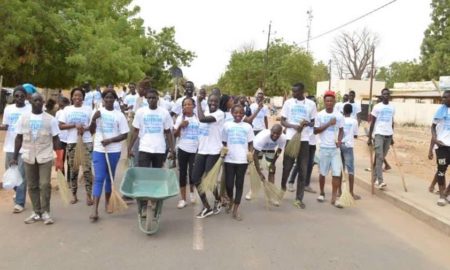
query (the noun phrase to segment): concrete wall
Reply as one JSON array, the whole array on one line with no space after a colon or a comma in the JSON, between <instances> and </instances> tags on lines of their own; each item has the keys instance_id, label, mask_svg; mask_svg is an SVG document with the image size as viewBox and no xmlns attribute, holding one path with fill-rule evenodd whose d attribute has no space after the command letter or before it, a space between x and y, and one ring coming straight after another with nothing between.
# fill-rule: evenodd
<instances>
[{"instance_id":1,"label":"concrete wall","mask_svg":"<svg viewBox=\"0 0 450 270\"><path fill-rule=\"evenodd\" d=\"M437 110L440 104L432 104L414 103L392 102L390 103L394 105L396 111L394 119L395 124L409 124L413 123L419 125L430 126L432 122L433 117Z\"/></svg>"},{"instance_id":2,"label":"concrete wall","mask_svg":"<svg viewBox=\"0 0 450 270\"><path fill-rule=\"evenodd\" d=\"M361 100L361 95L369 95L370 87L370 80L338 80L336 81L332 81L331 88L334 91L339 92L341 96L346 93L347 93L351 90L354 90L356 94L356 100L359 101ZM317 83L317 92L316 96L323 96L324 92L328 90L329 81L322 81ZM373 81L373 95L378 95L385 86L385 81Z\"/></svg>"}]
</instances>

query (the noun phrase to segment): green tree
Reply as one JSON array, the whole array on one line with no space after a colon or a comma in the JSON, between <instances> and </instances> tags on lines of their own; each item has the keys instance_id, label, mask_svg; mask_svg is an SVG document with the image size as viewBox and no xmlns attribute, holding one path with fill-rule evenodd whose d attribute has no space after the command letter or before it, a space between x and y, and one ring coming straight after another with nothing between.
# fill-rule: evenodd
<instances>
[{"instance_id":1,"label":"green tree","mask_svg":"<svg viewBox=\"0 0 450 270\"><path fill-rule=\"evenodd\" d=\"M101 1L79 0L70 1L58 0L44 0L40 1L26 0L1 0L0 14L3 23L0 29L0 66L0 72L5 78L5 84L13 85L25 82L32 82L38 86L53 87L70 87L88 79L97 84L119 83L138 80L147 75L151 76L156 87L166 87L171 83L167 70L170 65L188 65L196 55L178 46L174 38L175 32L174 28L165 28L158 32L145 29L142 19L138 17L139 7L130 8L131 0L105 0Z\"/></svg>"},{"instance_id":2,"label":"green tree","mask_svg":"<svg viewBox=\"0 0 450 270\"><path fill-rule=\"evenodd\" d=\"M218 85L225 92L235 94L254 95L256 89L260 87L265 89L266 95L275 96L283 95L288 92L294 82L303 82L308 89L315 89L314 80L312 74L314 64L312 56L296 45L285 44L282 40L278 39L271 42L267 56L265 50L254 50L251 48L246 48L242 50L233 52L226 70L219 80Z\"/></svg>"},{"instance_id":3,"label":"green tree","mask_svg":"<svg viewBox=\"0 0 450 270\"><path fill-rule=\"evenodd\" d=\"M391 63L388 67L381 67L377 72L375 79L385 81L387 87L392 88L395 82L401 82L420 81L426 78L423 73L423 69L422 65L415 60L412 61L396 62Z\"/></svg>"},{"instance_id":4,"label":"green tree","mask_svg":"<svg viewBox=\"0 0 450 270\"><path fill-rule=\"evenodd\" d=\"M428 78L438 79L439 76L446 75L450 75L450 0L432 0L431 3L432 10L431 17L431 23L425 31L421 47L421 59L423 64L427 71Z\"/></svg>"}]
</instances>

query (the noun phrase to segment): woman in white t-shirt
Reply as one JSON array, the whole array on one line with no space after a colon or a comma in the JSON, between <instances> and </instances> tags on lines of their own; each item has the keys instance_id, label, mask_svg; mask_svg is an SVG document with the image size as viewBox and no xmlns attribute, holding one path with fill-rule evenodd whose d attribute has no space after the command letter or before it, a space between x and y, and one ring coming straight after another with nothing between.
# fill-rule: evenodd
<instances>
[{"instance_id":1,"label":"woman in white t-shirt","mask_svg":"<svg viewBox=\"0 0 450 270\"><path fill-rule=\"evenodd\" d=\"M114 102L119 98L113 89L105 89L102 94L104 104L104 108L101 108L94 113L92 117L91 123L89 128L91 133L95 135L92 157L94 167L95 177L93 185L93 192L94 205L93 212L90 216L90 220L94 222L98 220L98 207L103 188L105 185L105 207L107 212L112 213L108 206L111 194L111 177L114 177L117 164L119 160L123 141L126 139L129 129L127 121L123 113L114 109ZM106 158L108 158L110 168L112 175L109 174L108 164Z\"/></svg>"},{"instance_id":2,"label":"woman in white t-shirt","mask_svg":"<svg viewBox=\"0 0 450 270\"><path fill-rule=\"evenodd\" d=\"M252 160L253 156L252 154L253 148L252 144L254 135L251 125L242 121L244 114L244 108L240 105L234 105L231 110L234 120L233 122L228 122L224 123L222 141L224 146L228 148L228 152L225 158L225 179L227 195L234 202L229 205L228 211L232 210L232 217L236 220L240 221L242 218L238 212L239 207L243 191L244 179L248 164L248 160ZM237 190L233 197L234 188Z\"/></svg>"},{"instance_id":3,"label":"woman in white t-shirt","mask_svg":"<svg viewBox=\"0 0 450 270\"><path fill-rule=\"evenodd\" d=\"M78 182L78 174L79 168L75 168L74 164L76 147L84 147L85 153L82 166L85 185L87 196L87 205L89 206L93 204L92 195L92 179L91 158L92 148L93 146L91 134L89 130L89 125L92 113L92 110L90 106L83 106L83 101L86 93L80 88L73 88L70 94L72 105L64 108L62 115L58 120L60 130L67 130L67 144L66 148L68 163L70 169L69 174L73 198L70 203L74 204L78 202L77 194ZM78 136L82 136L83 145L77 145Z\"/></svg>"},{"instance_id":4,"label":"woman in white t-shirt","mask_svg":"<svg viewBox=\"0 0 450 270\"><path fill-rule=\"evenodd\" d=\"M69 99L63 96L59 98L58 103L59 110L56 112L55 116L56 120L61 121L64 112L64 108L70 105L70 103ZM61 130L59 134L60 143L63 150L62 163L63 165L66 161L66 157L67 139L68 134L67 130ZM69 174L70 168L69 170L69 166L67 166L67 171L63 170L62 169L62 173L66 176L68 182L70 182Z\"/></svg>"},{"instance_id":5,"label":"woman in white t-shirt","mask_svg":"<svg viewBox=\"0 0 450 270\"><path fill-rule=\"evenodd\" d=\"M193 182L197 188L198 193L203 204L203 208L196 218L204 218L213 214L218 214L221 210L222 207L219 192L218 194L217 188L214 192L215 201L214 208L211 208L205 193L198 188L201 183L202 176L209 172L219 158L222 147L221 135L225 116L225 113L219 109L219 97L211 94L208 100L208 104L209 108L208 112L203 112L202 106L196 106L198 118L200 122L199 131L199 141L198 152L195 158L193 173ZM202 97L198 96L198 100L201 104Z\"/></svg>"},{"instance_id":6,"label":"woman in white t-shirt","mask_svg":"<svg viewBox=\"0 0 450 270\"><path fill-rule=\"evenodd\" d=\"M186 192L187 176L189 174L190 192L193 196L194 185L192 182L192 178L193 166L198 147L199 129L199 121L197 117L193 112L195 105L194 99L190 97L186 97L182 102L182 112L176 119L174 127L174 136L179 137L177 155L179 168L181 200L178 203L178 208L183 208L187 205L186 200Z\"/></svg>"}]
</instances>

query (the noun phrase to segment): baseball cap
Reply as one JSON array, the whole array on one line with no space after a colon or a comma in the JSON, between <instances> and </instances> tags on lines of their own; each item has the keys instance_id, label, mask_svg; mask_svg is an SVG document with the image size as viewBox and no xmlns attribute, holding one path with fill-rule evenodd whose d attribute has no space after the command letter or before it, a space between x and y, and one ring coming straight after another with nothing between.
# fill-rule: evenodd
<instances>
[{"instance_id":1,"label":"baseball cap","mask_svg":"<svg viewBox=\"0 0 450 270\"><path fill-rule=\"evenodd\" d=\"M336 97L334 96L336 96L334 91L330 90L327 90L324 94L324 98L328 96Z\"/></svg>"},{"instance_id":2,"label":"baseball cap","mask_svg":"<svg viewBox=\"0 0 450 270\"><path fill-rule=\"evenodd\" d=\"M25 89L28 95L29 94L33 94L37 92L36 87L33 85L29 83L24 84L22 85Z\"/></svg>"}]
</instances>

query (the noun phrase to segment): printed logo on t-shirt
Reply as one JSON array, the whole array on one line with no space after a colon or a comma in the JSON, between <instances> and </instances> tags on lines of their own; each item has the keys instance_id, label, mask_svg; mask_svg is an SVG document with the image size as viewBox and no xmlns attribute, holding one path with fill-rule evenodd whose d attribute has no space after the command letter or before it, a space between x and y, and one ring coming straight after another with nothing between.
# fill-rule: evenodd
<instances>
[{"instance_id":1,"label":"printed logo on t-shirt","mask_svg":"<svg viewBox=\"0 0 450 270\"><path fill-rule=\"evenodd\" d=\"M324 115L323 117L322 115L322 119L321 123L324 124L328 123L330 120L336 118L334 115ZM330 133L334 133L335 131L336 126L337 122L336 124L328 127L324 132Z\"/></svg>"},{"instance_id":2,"label":"printed logo on t-shirt","mask_svg":"<svg viewBox=\"0 0 450 270\"><path fill-rule=\"evenodd\" d=\"M22 113L12 113L10 114L9 114L7 119L8 129L9 132L15 132L16 128L16 123L18 120L21 114Z\"/></svg>"},{"instance_id":3,"label":"printed logo on t-shirt","mask_svg":"<svg viewBox=\"0 0 450 270\"><path fill-rule=\"evenodd\" d=\"M296 104L292 106L291 111L292 120L295 122L299 122L304 119L307 119L307 111L305 106Z\"/></svg>"},{"instance_id":4,"label":"printed logo on t-shirt","mask_svg":"<svg viewBox=\"0 0 450 270\"><path fill-rule=\"evenodd\" d=\"M272 141L268 142L266 142L263 148L264 149L274 149L277 145L277 143Z\"/></svg>"},{"instance_id":5,"label":"printed logo on t-shirt","mask_svg":"<svg viewBox=\"0 0 450 270\"><path fill-rule=\"evenodd\" d=\"M209 134L209 125L204 123L200 123L198 133L199 131L199 135L200 137L204 136L202 137L207 137Z\"/></svg>"},{"instance_id":6,"label":"printed logo on t-shirt","mask_svg":"<svg viewBox=\"0 0 450 270\"><path fill-rule=\"evenodd\" d=\"M144 132L147 133L151 134L156 133L160 133L164 132L162 130L163 123L162 118L158 115L150 114L152 115L145 115L143 119L144 123Z\"/></svg>"},{"instance_id":7,"label":"printed logo on t-shirt","mask_svg":"<svg viewBox=\"0 0 450 270\"><path fill-rule=\"evenodd\" d=\"M84 112L80 111L73 111L69 113L68 118L68 124L87 124L89 121L88 115Z\"/></svg>"},{"instance_id":8,"label":"printed logo on t-shirt","mask_svg":"<svg viewBox=\"0 0 450 270\"><path fill-rule=\"evenodd\" d=\"M101 119L102 120L101 124L102 132L106 134L112 134L114 131L115 118L113 115L107 114L102 114Z\"/></svg>"},{"instance_id":9,"label":"printed logo on t-shirt","mask_svg":"<svg viewBox=\"0 0 450 270\"><path fill-rule=\"evenodd\" d=\"M383 108L379 113L377 120L384 122L390 122L392 119L393 114L392 109L388 108Z\"/></svg>"},{"instance_id":10,"label":"printed logo on t-shirt","mask_svg":"<svg viewBox=\"0 0 450 270\"><path fill-rule=\"evenodd\" d=\"M42 119L30 119L29 122L32 136L34 137L32 138L36 138L38 132L42 127L43 122Z\"/></svg>"},{"instance_id":11,"label":"printed logo on t-shirt","mask_svg":"<svg viewBox=\"0 0 450 270\"><path fill-rule=\"evenodd\" d=\"M450 129L450 114L447 114L443 119L443 129L447 131L449 131Z\"/></svg>"},{"instance_id":12,"label":"printed logo on t-shirt","mask_svg":"<svg viewBox=\"0 0 450 270\"><path fill-rule=\"evenodd\" d=\"M234 144L245 145L247 142L247 132L245 128L241 127L233 127L228 130L228 140L229 144Z\"/></svg>"},{"instance_id":13,"label":"printed logo on t-shirt","mask_svg":"<svg viewBox=\"0 0 450 270\"><path fill-rule=\"evenodd\" d=\"M194 122L189 122L189 125L185 128L182 131L182 138L188 140L194 140L194 141L198 140L199 134L199 124Z\"/></svg>"}]
</instances>

